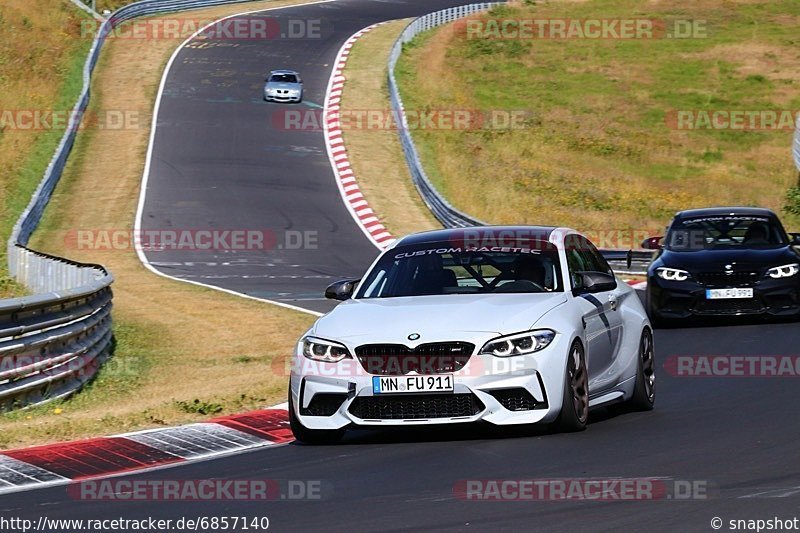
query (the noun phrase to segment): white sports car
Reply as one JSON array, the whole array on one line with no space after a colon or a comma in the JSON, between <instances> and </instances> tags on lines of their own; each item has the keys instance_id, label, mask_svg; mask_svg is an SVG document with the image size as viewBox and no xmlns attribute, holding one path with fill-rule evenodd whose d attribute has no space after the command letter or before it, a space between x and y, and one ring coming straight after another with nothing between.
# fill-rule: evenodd
<instances>
[{"instance_id":1,"label":"white sports car","mask_svg":"<svg viewBox=\"0 0 800 533\"><path fill-rule=\"evenodd\" d=\"M633 288L615 277L604 258L585 237L567 228L531 227L479 227L426 232L403 237L378 257L362 280L344 280L327 287L326 296L344 302L317 321L298 343L291 367L289 409L291 426L297 440L310 443L336 442L348 427L379 427L483 421L498 425L551 424L561 431L584 430L590 407L624 401L637 410L653 409L655 372L652 330L644 309Z\"/></svg>"}]
</instances>

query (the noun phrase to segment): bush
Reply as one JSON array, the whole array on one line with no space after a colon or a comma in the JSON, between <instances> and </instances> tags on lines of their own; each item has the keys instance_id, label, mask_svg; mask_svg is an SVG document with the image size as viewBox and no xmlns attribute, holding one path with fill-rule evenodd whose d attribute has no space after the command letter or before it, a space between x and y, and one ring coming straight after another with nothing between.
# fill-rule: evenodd
<instances>
[{"instance_id":1,"label":"bush","mask_svg":"<svg viewBox=\"0 0 800 533\"><path fill-rule=\"evenodd\" d=\"M800 216L800 185L798 185L789 189L786 196L786 203L783 209L788 213Z\"/></svg>"}]
</instances>

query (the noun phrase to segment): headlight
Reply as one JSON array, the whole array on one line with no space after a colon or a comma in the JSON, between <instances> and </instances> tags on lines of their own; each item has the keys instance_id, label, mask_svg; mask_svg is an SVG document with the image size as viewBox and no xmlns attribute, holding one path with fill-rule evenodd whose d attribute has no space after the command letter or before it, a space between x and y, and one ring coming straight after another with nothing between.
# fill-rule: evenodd
<instances>
[{"instance_id":1,"label":"headlight","mask_svg":"<svg viewBox=\"0 0 800 533\"><path fill-rule=\"evenodd\" d=\"M487 342L481 350L480 354L491 355L498 357L508 357L533 353L542 350L550 344L555 336L555 332L551 330L544 330L539 330L502 337Z\"/></svg>"},{"instance_id":2,"label":"headlight","mask_svg":"<svg viewBox=\"0 0 800 533\"><path fill-rule=\"evenodd\" d=\"M265 92L268 94L273 95L276 93L276 89L269 88L265 88Z\"/></svg>"},{"instance_id":3,"label":"headlight","mask_svg":"<svg viewBox=\"0 0 800 533\"><path fill-rule=\"evenodd\" d=\"M796 263L789 264L771 268L767 271L767 275L773 279L777 279L791 277L799 273L800 271L800 265Z\"/></svg>"},{"instance_id":4,"label":"headlight","mask_svg":"<svg viewBox=\"0 0 800 533\"><path fill-rule=\"evenodd\" d=\"M684 270L677 269L665 267L660 267L656 269L657 276L661 278L668 281L683 281L687 280L690 276L688 272Z\"/></svg>"},{"instance_id":5,"label":"headlight","mask_svg":"<svg viewBox=\"0 0 800 533\"><path fill-rule=\"evenodd\" d=\"M313 360L325 362L338 362L351 356L344 344L308 336L303 339L303 355L308 358Z\"/></svg>"}]
</instances>

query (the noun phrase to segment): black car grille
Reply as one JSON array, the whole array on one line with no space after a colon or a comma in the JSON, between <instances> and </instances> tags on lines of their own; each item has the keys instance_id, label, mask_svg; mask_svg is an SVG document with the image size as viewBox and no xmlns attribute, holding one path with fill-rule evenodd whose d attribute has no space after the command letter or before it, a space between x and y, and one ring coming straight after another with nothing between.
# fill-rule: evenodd
<instances>
[{"instance_id":1,"label":"black car grille","mask_svg":"<svg viewBox=\"0 0 800 533\"><path fill-rule=\"evenodd\" d=\"M331 416L336 413L340 406L347 399L347 394L337 393L319 393L314 395L308 406L300 409L302 415L309 416Z\"/></svg>"},{"instance_id":2,"label":"black car grille","mask_svg":"<svg viewBox=\"0 0 800 533\"><path fill-rule=\"evenodd\" d=\"M739 271L730 273L724 272L702 272L694 275L698 282L703 285L711 287L739 287L752 285L759 280L759 273L754 271Z\"/></svg>"},{"instance_id":3,"label":"black car grille","mask_svg":"<svg viewBox=\"0 0 800 533\"><path fill-rule=\"evenodd\" d=\"M377 344L363 345L356 348L355 352L361 365L368 373L376 375L404 375L413 372L424 375L456 372L462 369L468 361L475 347L473 344L464 342L440 342L420 345L414 349L398 344Z\"/></svg>"},{"instance_id":4,"label":"black car grille","mask_svg":"<svg viewBox=\"0 0 800 533\"><path fill-rule=\"evenodd\" d=\"M505 408L511 411L521 411L539 409L548 407L544 402L537 402L535 398L531 395L529 391L523 388L510 388L508 389L499 389L486 392L492 396Z\"/></svg>"},{"instance_id":5,"label":"black car grille","mask_svg":"<svg viewBox=\"0 0 800 533\"><path fill-rule=\"evenodd\" d=\"M702 300L698 301L694 308L694 312L701 314L751 314L764 312L765 308L760 301L753 299L723 299L721 300Z\"/></svg>"},{"instance_id":6,"label":"black car grille","mask_svg":"<svg viewBox=\"0 0 800 533\"><path fill-rule=\"evenodd\" d=\"M440 394L436 395L422 394L411 394L388 396L357 396L349 408L349 412L360 419L387 420L448 418L473 416L481 412L485 407L473 393L464 394Z\"/></svg>"}]
</instances>

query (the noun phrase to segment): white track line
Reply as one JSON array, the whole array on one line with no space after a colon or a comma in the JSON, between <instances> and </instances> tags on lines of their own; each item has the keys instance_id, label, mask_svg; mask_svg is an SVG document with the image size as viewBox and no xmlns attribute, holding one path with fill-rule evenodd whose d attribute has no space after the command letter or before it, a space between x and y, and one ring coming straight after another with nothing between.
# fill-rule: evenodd
<instances>
[{"instance_id":1,"label":"white track line","mask_svg":"<svg viewBox=\"0 0 800 533\"><path fill-rule=\"evenodd\" d=\"M175 49L166 66L163 73L156 98L152 117L150 137L140 189L140 193L134 225L134 235L141 235L141 223L149 179L160 105L167 79L171 68L178 55L187 44L208 28L220 22L231 18L268 11L332 2L337 0L318 0L301 4L246 11L222 17L202 27L184 41ZM197 281L184 279L167 274L156 269L148 260L138 239L134 239L134 245L139 259L146 268L157 275L173 280L204 287L252 300L258 301L317 316L321 316L324 314L297 306L273 300L256 297L244 293Z\"/></svg>"}]
</instances>

